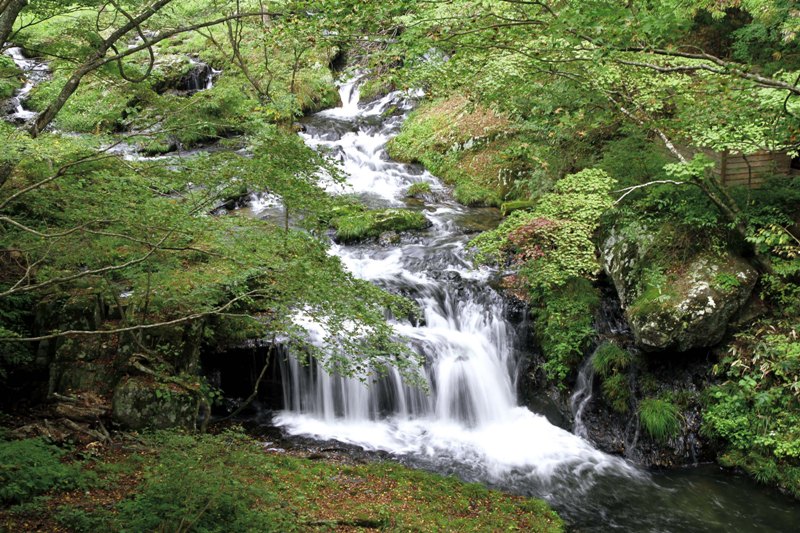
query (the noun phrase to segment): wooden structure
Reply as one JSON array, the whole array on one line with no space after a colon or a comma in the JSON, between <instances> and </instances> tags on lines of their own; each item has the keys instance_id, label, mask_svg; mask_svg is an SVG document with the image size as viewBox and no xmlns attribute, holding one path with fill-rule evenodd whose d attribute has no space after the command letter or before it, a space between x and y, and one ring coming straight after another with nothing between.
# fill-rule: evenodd
<instances>
[{"instance_id":1,"label":"wooden structure","mask_svg":"<svg viewBox=\"0 0 800 533\"><path fill-rule=\"evenodd\" d=\"M791 176L795 170L800 174L800 168L793 168L793 159L784 152L772 151L760 151L746 156L736 152L721 152L703 151L716 163L713 172L725 186L742 186L752 188L757 188L763 185L766 178L777 176Z\"/></svg>"},{"instance_id":2,"label":"wooden structure","mask_svg":"<svg viewBox=\"0 0 800 533\"><path fill-rule=\"evenodd\" d=\"M770 177L781 177L800 176L800 157L792 159L786 151L774 150L762 150L746 156L740 152L724 151L714 151L710 149L694 147L688 144L677 144L677 149L690 158L701 152L716 164L712 170L715 177L724 185L734 187L760 188Z\"/></svg>"}]
</instances>

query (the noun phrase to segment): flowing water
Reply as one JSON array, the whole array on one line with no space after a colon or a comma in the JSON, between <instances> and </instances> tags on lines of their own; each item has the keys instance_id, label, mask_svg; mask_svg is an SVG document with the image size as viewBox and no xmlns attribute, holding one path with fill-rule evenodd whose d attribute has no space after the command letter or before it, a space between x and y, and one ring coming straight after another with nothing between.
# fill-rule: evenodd
<instances>
[{"instance_id":1,"label":"flowing water","mask_svg":"<svg viewBox=\"0 0 800 533\"><path fill-rule=\"evenodd\" d=\"M301 435L323 440L331 439L393 454L408 464L481 482L506 491L545 498L579 531L682 531L789 531L800 522L800 508L792 501L712 467L659 474L646 473L621 458L602 453L584 439L549 423L546 418L519 405L517 398L518 332L508 318L503 298L490 287L491 271L474 268L465 258L470 228L492 217L491 211L465 208L449 200L439 200L420 207L433 225L428 232L395 245L333 246L332 252L357 276L415 299L424 313L419 325L397 320L393 326L427 362L421 370L430 393L408 386L397 372L367 386L362 381L330 375L315 364L305 368L291 358L282 363L285 408L273 421L291 435ZM356 81L341 87L343 106L316 114L305 122L304 140L314 148L325 149L338 158L348 177L345 188L334 184L330 188L358 194L374 207L403 205L405 191L412 183L429 182L436 197L448 198L438 180L423 169L390 161L384 148L413 105L414 95L395 93L370 104L360 104ZM583 397L576 398L576 410L591 392L588 370ZM324 335L309 323L311 341Z\"/></svg>"},{"instance_id":2,"label":"flowing water","mask_svg":"<svg viewBox=\"0 0 800 533\"><path fill-rule=\"evenodd\" d=\"M46 63L35 58L26 58L23 53L22 49L18 47L10 47L5 52L23 72L25 77L25 81L23 87L16 91L11 98L9 107L11 111L5 118L10 121L17 123L24 123L29 122L37 117L37 112L24 108L24 103L37 84L47 79L50 73Z\"/></svg>"}]
</instances>

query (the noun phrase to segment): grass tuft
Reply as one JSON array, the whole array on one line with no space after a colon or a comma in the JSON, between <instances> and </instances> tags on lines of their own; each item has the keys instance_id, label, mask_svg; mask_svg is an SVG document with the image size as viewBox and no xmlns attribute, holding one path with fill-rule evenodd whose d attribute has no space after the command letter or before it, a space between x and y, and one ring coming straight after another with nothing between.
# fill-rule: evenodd
<instances>
[{"instance_id":1,"label":"grass tuft","mask_svg":"<svg viewBox=\"0 0 800 533\"><path fill-rule=\"evenodd\" d=\"M680 429L680 414L676 406L667 400L655 398L647 398L640 401L638 412L640 421L646 432L657 441L664 442L677 435Z\"/></svg>"}]
</instances>

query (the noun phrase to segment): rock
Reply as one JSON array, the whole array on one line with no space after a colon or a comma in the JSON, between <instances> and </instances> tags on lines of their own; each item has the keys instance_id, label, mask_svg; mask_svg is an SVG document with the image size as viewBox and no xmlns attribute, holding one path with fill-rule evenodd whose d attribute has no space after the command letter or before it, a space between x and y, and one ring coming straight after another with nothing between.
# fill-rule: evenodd
<instances>
[{"instance_id":1,"label":"rock","mask_svg":"<svg viewBox=\"0 0 800 533\"><path fill-rule=\"evenodd\" d=\"M378 241L381 246L389 246L394 245L399 243L401 239L399 234L395 231L387 231L382 233L379 237Z\"/></svg>"},{"instance_id":2,"label":"rock","mask_svg":"<svg viewBox=\"0 0 800 533\"><path fill-rule=\"evenodd\" d=\"M130 377L121 381L114 390L112 405L112 415L115 422L129 429L155 428L159 429L177 427L194 429L199 406L197 397L177 387L158 383L147 377Z\"/></svg>"},{"instance_id":3,"label":"rock","mask_svg":"<svg viewBox=\"0 0 800 533\"><path fill-rule=\"evenodd\" d=\"M723 338L728 324L749 298L758 277L756 270L745 260L728 251L718 252L702 251L678 261L674 258L653 257L655 235L642 226L628 226L621 232L614 230L602 246L602 256L604 268L616 288L638 346L648 351L676 350L683 351L716 345ZM662 231L658 240L665 238ZM660 241L659 245L662 250L664 243Z\"/></svg>"}]
</instances>

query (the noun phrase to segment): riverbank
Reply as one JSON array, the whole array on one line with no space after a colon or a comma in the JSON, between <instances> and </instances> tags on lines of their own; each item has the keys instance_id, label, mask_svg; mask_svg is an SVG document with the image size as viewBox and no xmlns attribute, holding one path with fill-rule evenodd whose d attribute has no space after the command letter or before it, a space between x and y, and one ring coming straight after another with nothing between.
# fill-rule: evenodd
<instances>
[{"instance_id":1,"label":"riverbank","mask_svg":"<svg viewBox=\"0 0 800 533\"><path fill-rule=\"evenodd\" d=\"M196 436L175 432L116 435L109 445L88 444L63 451L36 439L0 442L0 458L23 452L31 461L16 466L13 471L0 467L3 489L0 493L0 529L11 531L120 531L124 530L207 531L361 531L365 530L464 531L488 531L511 530L555 532L564 530L560 518L542 501L490 491L485 487L415 470L390 461L354 459L334 451L283 450L272 443L255 440L234 427L215 435Z\"/></svg>"}]
</instances>

